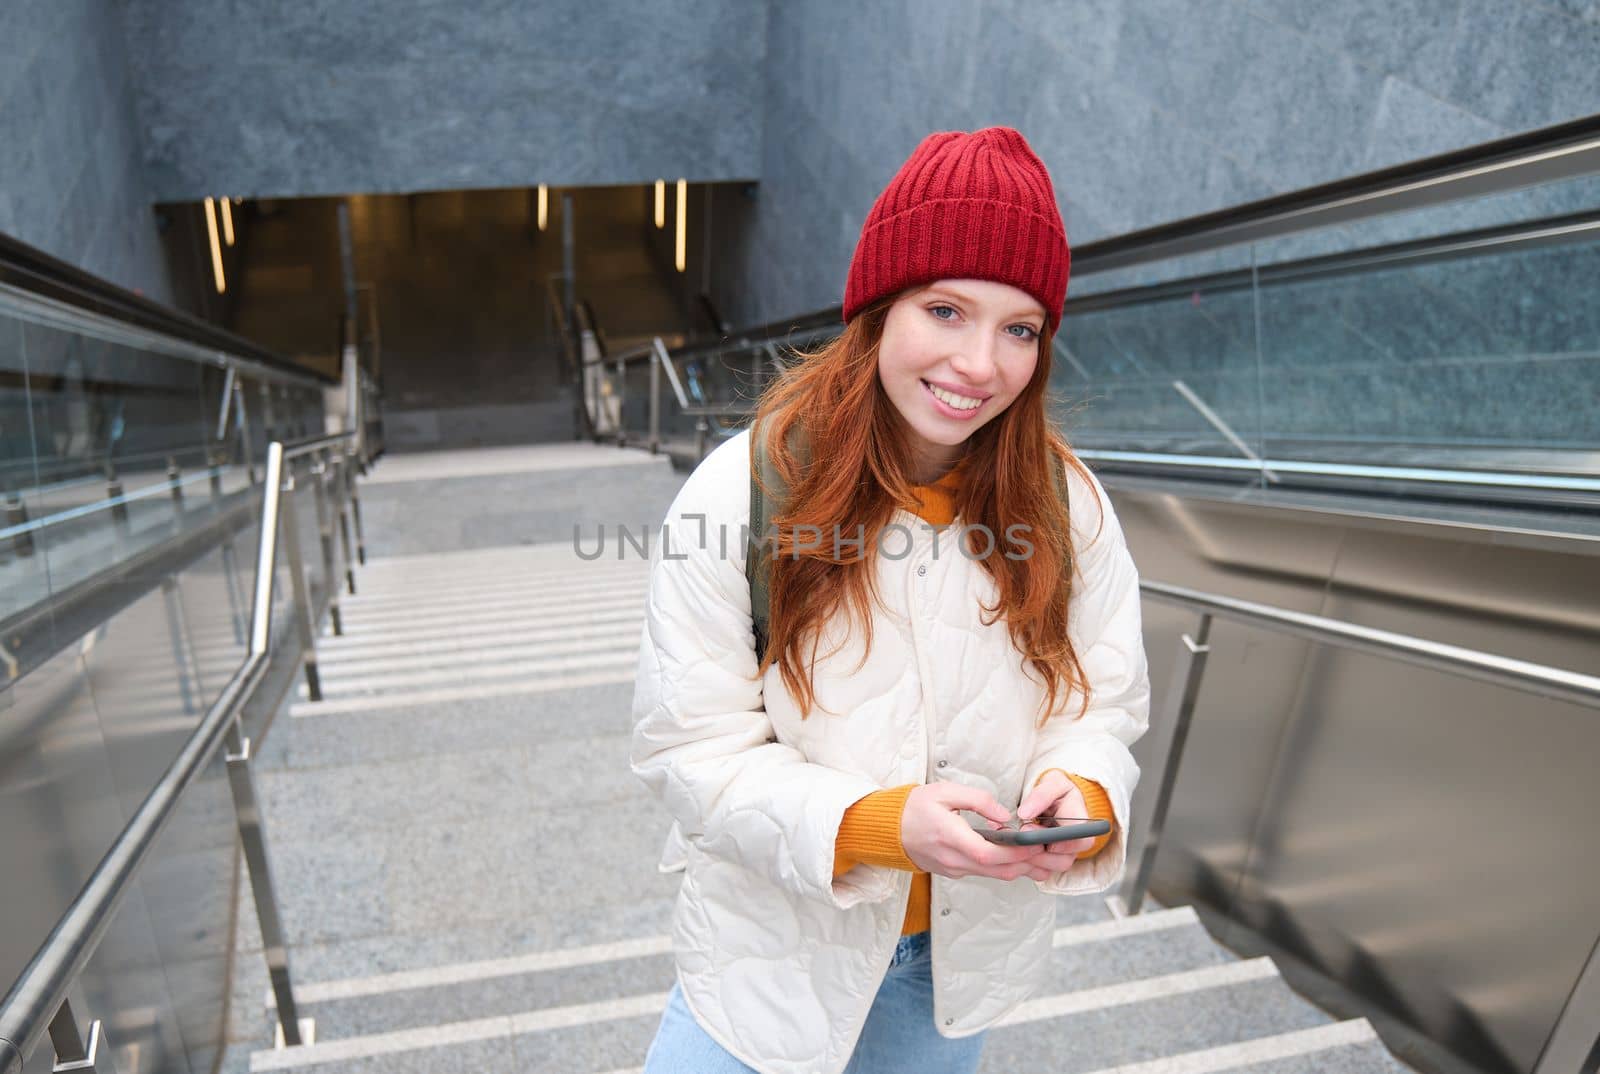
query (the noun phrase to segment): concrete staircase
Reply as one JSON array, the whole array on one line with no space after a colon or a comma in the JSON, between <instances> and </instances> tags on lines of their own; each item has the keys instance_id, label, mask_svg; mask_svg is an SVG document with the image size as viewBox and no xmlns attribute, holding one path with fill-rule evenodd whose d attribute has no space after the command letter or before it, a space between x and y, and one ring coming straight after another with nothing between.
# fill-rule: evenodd
<instances>
[{"instance_id":1,"label":"concrete staircase","mask_svg":"<svg viewBox=\"0 0 1600 1074\"><path fill-rule=\"evenodd\" d=\"M358 576L359 596L344 600L344 636L318 642L326 697L291 700L263 747L261 782L302 1017L315 1018L314 1044L274 1048L274 1017L248 895L242 895L228 1071L516 1071L606 1074L640 1070L674 977L668 926L679 877L654 870L670 822L628 769L629 712L648 566L634 551L585 562L565 540L386 556L376 528L374 554ZM1098 897L1059 900L1054 974L1047 990L989 1033L983 1070L1160 1074L1402 1071L1364 1020L1336 1022L1286 987L1269 958L1240 960L1212 940L1188 907L1159 908L1119 920ZM646 455L638 467L589 474L592 495L658 521L682 477ZM420 512L448 498L449 475L430 470L416 482L374 482L369 494L405 498ZM540 504L540 481L560 489L573 475L548 469L526 472L525 504ZM378 513L406 514L398 500Z\"/></svg>"}]
</instances>

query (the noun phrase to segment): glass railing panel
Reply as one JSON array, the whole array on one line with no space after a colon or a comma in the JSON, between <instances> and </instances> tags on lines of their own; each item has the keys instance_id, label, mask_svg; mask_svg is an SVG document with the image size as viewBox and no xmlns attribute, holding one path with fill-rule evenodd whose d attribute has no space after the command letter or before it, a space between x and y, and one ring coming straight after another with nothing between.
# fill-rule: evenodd
<instances>
[{"instance_id":1,"label":"glass railing panel","mask_svg":"<svg viewBox=\"0 0 1600 1074\"><path fill-rule=\"evenodd\" d=\"M1255 244L1259 268L1270 271L1274 266L1320 256L1358 252L1392 244L1424 242L1448 235L1497 228L1519 228L1594 210L1600 206L1600 175L1585 175L1474 198L1463 199L1419 209L1383 213L1339 225L1310 229Z\"/></svg>"},{"instance_id":2,"label":"glass railing panel","mask_svg":"<svg viewBox=\"0 0 1600 1074\"><path fill-rule=\"evenodd\" d=\"M1242 279L1225 279L1216 285L1153 293L1102 307L1070 308L1055 339L1051 379L1052 407L1070 442L1089 459L1105 453L1135 452L1151 455L1202 455L1227 462L1221 476L1247 483L1256 479L1253 461L1260 452L1260 406L1254 303L1247 272Z\"/></svg>"},{"instance_id":3,"label":"glass railing panel","mask_svg":"<svg viewBox=\"0 0 1600 1074\"><path fill-rule=\"evenodd\" d=\"M177 531L189 501L206 494L205 447L200 424L199 365L140 354L127 346L38 324L13 322L19 346L15 359L23 370L25 409L12 415L28 433L7 458L9 494L20 499L27 517L12 524L12 536L48 537L47 588L40 589L37 564L22 567L22 556L8 565L8 582L25 580L33 584L6 585L0 615L14 612Z\"/></svg>"},{"instance_id":4,"label":"glass railing panel","mask_svg":"<svg viewBox=\"0 0 1600 1074\"><path fill-rule=\"evenodd\" d=\"M40 481L29 405L30 395L21 322L0 316L0 618L49 595L48 533L36 532L31 523L41 508L36 490ZM3 678L8 681L17 673L12 669ZM37 628L49 630L48 621Z\"/></svg>"},{"instance_id":5,"label":"glass railing panel","mask_svg":"<svg viewBox=\"0 0 1600 1074\"><path fill-rule=\"evenodd\" d=\"M1413 257L1388 253L1376 264L1351 263L1294 279L1263 272L1260 284L1262 435L1265 456L1287 462L1473 471L1523 482L1541 476L1600 476L1600 303L1594 299L1593 281L1600 278L1600 203L1596 200L1587 222L1569 218L1525 236L1481 240L1462 250L1418 251ZM1280 260L1274 244L1260 244L1257 255L1262 262ZM1486 210L1462 208L1462 217L1487 218Z\"/></svg>"},{"instance_id":6,"label":"glass railing panel","mask_svg":"<svg viewBox=\"0 0 1600 1074\"><path fill-rule=\"evenodd\" d=\"M0 313L0 411L5 447L0 476L0 618L12 615L113 565L208 522L240 496L257 496L267 442L261 416L261 381L240 377L243 400L257 399L251 432L253 466L246 466L233 407L221 440L216 437L226 371L214 366L7 313ZM284 400L285 420L321 430L321 392L294 386Z\"/></svg>"},{"instance_id":7,"label":"glass railing panel","mask_svg":"<svg viewBox=\"0 0 1600 1074\"><path fill-rule=\"evenodd\" d=\"M1485 197L1381 216L1154 264L1098 273L1077 281L1057 340L1052 385L1060 417L1074 445L1102 464L1190 473L1251 484L1357 484L1401 472L1426 478L1431 470L1474 471L1467 485L1561 489L1560 495L1593 496L1571 480L1600 478L1600 307L1592 297L1592 281L1600 276L1600 177L1585 176Z\"/></svg>"}]
</instances>

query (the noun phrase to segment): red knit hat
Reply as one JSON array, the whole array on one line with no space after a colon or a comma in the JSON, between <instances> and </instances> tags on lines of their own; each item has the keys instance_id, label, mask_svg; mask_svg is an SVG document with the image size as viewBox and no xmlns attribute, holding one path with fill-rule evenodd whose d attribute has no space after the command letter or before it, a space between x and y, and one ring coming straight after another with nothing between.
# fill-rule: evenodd
<instances>
[{"instance_id":1,"label":"red knit hat","mask_svg":"<svg viewBox=\"0 0 1600 1074\"><path fill-rule=\"evenodd\" d=\"M1032 295L1043 305L1052 334L1059 325L1069 275L1070 251L1048 171L1018 130L995 126L972 132L948 131L931 133L916 148L872 206L866 218L848 273L842 313L846 322L869 303L907 287L948 278L986 279L1010 284Z\"/></svg>"}]
</instances>

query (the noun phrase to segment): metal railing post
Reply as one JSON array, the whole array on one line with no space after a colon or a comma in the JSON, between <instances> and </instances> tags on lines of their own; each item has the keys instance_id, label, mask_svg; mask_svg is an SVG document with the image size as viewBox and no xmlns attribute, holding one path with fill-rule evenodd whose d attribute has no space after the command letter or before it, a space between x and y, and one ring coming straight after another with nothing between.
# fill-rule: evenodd
<instances>
[{"instance_id":1,"label":"metal railing post","mask_svg":"<svg viewBox=\"0 0 1600 1074\"><path fill-rule=\"evenodd\" d=\"M345 472L349 505L355 532L357 559L358 564L365 566L364 534L357 493L356 466L348 466Z\"/></svg>"},{"instance_id":2,"label":"metal railing post","mask_svg":"<svg viewBox=\"0 0 1600 1074\"><path fill-rule=\"evenodd\" d=\"M124 486L114 471L107 475L107 489L106 498L110 501L114 532L119 536L128 536L129 513L124 496Z\"/></svg>"},{"instance_id":3,"label":"metal railing post","mask_svg":"<svg viewBox=\"0 0 1600 1074\"><path fill-rule=\"evenodd\" d=\"M328 619L335 635L343 635L344 625L339 613L339 584L333 580L339 576L339 566L334 557L333 538L333 524L328 517L328 469L320 451L314 457L311 464L311 473L317 479L312 498L317 506L317 539L322 549L322 583L328 594ZM311 623L314 627L321 624L321 616L314 616Z\"/></svg>"},{"instance_id":4,"label":"metal railing post","mask_svg":"<svg viewBox=\"0 0 1600 1074\"><path fill-rule=\"evenodd\" d=\"M304 568L294 494L295 482L292 474L286 473L283 478L282 514L281 523L285 545L288 553L293 591L291 595L295 607L294 616L300 636L309 700L316 701L323 699L314 642L315 630L312 620L312 600Z\"/></svg>"},{"instance_id":5,"label":"metal railing post","mask_svg":"<svg viewBox=\"0 0 1600 1074\"><path fill-rule=\"evenodd\" d=\"M7 527L25 526L29 520L25 504L19 493L12 491L7 493L5 519ZM31 531L24 529L11 538L12 552L19 557L31 556L34 552L35 546Z\"/></svg>"},{"instance_id":6,"label":"metal railing post","mask_svg":"<svg viewBox=\"0 0 1600 1074\"><path fill-rule=\"evenodd\" d=\"M1171 729L1163 763L1161 781L1151 816L1145 827L1145 836L1132 884L1124 900L1129 915L1137 914L1147 893L1164 826L1205 666L1210 650L1208 640L1212 617L1203 612L1194 638L1183 634L1168 698L1167 717L1161 722Z\"/></svg>"},{"instance_id":7,"label":"metal railing post","mask_svg":"<svg viewBox=\"0 0 1600 1074\"><path fill-rule=\"evenodd\" d=\"M1566 1071L1579 1071L1583 1074L1591 1074L1600 1069L1600 1021L1594 1013L1600 1009L1596 1002L1600 995L1600 941L1593 947L1530 1074L1561 1074Z\"/></svg>"},{"instance_id":8,"label":"metal railing post","mask_svg":"<svg viewBox=\"0 0 1600 1074\"><path fill-rule=\"evenodd\" d=\"M170 487L171 496L177 517L181 520L184 510L184 504L181 471L174 456L168 456L166 472Z\"/></svg>"},{"instance_id":9,"label":"metal railing post","mask_svg":"<svg viewBox=\"0 0 1600 1074\"><path fill-rule=\"evenodd\" d=\"M279 1018L279 1040L284 1047L308 1042L314 1035L313 1019L299 1020L291 982L287 941L275 893L257 791L250 766L251 741L243 736L237 714L227 727L224 749L236 817L261 932L263 949ZM298 532L295 523L292 474L286 473L283 444L276 441L269 443L260 540L257 554L250 628L250 653L254 658L269 658L271 649L272 595L277 561L276 546L281 528L291 554L291 572L295 580L295 601L309 600L299 562ZM313 697L321 696L313 662L308 664L308 681ZM300 618L303 640L308 619L303 613Z\"/></svg>"},{"instance_id":10,"label":"metal railing post","mask_svg":"<svg viewBox=\"0 0 1600 1074\"><path fill-rule=\"evenodd\" d=\"M224 753L241 846L246 863L270 978L277 1005L284 1044L292 1046L303 1042L289 975L288 951L272 878L258 795L249 763L251 742L243 736L237 714L230 722L225 735ZM182 600L181 581L171 575L162 580L173 628L176 660L182 674L180 681L191 685L196 700L204 693L200 669Z\"/></svg>"},{"instance_id":11,"label":"metal railing post","mask_svg":"<svg viewBox=\"0 0 1600 1074\"><path fill-rule=\"evenodd\" d=\"M348 484L346 474L349 467L349 457L345 455L334 456L330 455L330 464L336 468L330 493L333 498L332 506L337 514L346 588L349 595L356 595L353 568L354 560L351 537L351 531L346 492Z\"/></svg>"},{"instance_id":12,"label":"metal railing post","mask_svg":"<svg viewBox=\"0 0 1600 1074\"><path fill-rule=\"evenodd\" d=\"M262 947L274 996L282 1042L286 1046L295 1046L304 1042L291 982L288 947L273 883L258 795L251 768L251 739L242 735L237 718L229 725L225 746L225 757L238 828L262 938Z\"/></svg>"},{"instance_id":13,"label":"metal railing post","mask_svg":"<svg viewBox=\"0 0 1600 1074\"><path fill-rule=\"evenodd\" d=\"M327 492L325 479L326 467L320 452L313 459L309 469L310 474L314 479L314 499L323 573L325 584L331 585L330 579L334 570L334 558L332 532L326 501Z\"/></svg>"},{"instance_id":14,"label":"metal railing post","mask_svg":"<svg viewBox=\"0 0 1600 1074\"><path fill-rule=\"evenodd\" d=\"M240 438L241 456L246 468L248 484L256 484L256 475L247 410L245 406L243 392L238 379L234 379L233 388L233 396L237 431Z\"/></svg>"},{"instance_id":15,"label":"metal railing post","mask_svg":"<svg viewBox=\"0 0 1600 1074\"><path fill-rule=\"evenodd\" d=\"M617 446L626 446L627 440L625 416L626 392L626 364L619 358L616 363L616 390L618 419L615 433Z\"/></svg>"},{"instance_id":16,"label":"metal railing post","mask_svg":"<svg viewBox=\"0 0 1600 1074\"><path fill-rule=\"evenodd\" d=\"M260 384L260 393L262 405L262 414L265 434L269 439L273 437L278 425L273 400L273 394L271 386L263 380Z\"/></svg>"},{"instance_id":17,"label":"metal railing post","mask_svg":"<svg viewBox=\"0 0 1600 1074\"><path fill-rule=\"evenodd\" d=\"M324 498L324 506L327 512L329 555L325 583L327 587L326 595L332 619L339 624L338 633L342 635L341 578L346 571L348 560L348 543L341 545L336 536L336 526L342 523L341 504L342 475L337 470L338 462L331 452L318 458L324 467L319 475L319 486Z\"/></svg>"},{"instance_id":18,"label":"metal railing post","mask_svg":"<svg viewBox=\"0 0 1600 1074\"><path fill-rule=\"evenodd\" d=\"M97 1019L90 1022L87 1040L81 1035L70 1001L64 999L49 1023L49 1032L55 1057L52 1074L89 1071L95 1074L117 1074L109 1046L106 1042L101 1021Z\"/></svg>"},{"instance_id":19,"label":"metal railing post","mask_svg":"<svg viewBox=\"0 0 1600 1074\"><path fill-rule=\"evenodd\" d=\"M660 449L660 411L661 361L658 353L652 350L650 356L650 378L648 414L649 420L649 449L653 455Z\"/></svg>"}]
</instances>

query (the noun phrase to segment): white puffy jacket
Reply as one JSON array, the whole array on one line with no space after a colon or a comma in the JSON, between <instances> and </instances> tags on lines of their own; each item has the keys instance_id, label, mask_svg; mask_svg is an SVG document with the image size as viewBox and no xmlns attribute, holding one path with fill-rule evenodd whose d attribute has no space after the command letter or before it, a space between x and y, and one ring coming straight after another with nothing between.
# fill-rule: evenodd
<instances>
[{"instance_id":1,"label":"white puffy jacket","mask_svg":"<svg viewBox=\"0 0 1600 1074\"><path fill-rule=\"evenodd\" d=\"M863 666L858 632L813 666L817 708L803 721L775 666L757 683L744 543L749 517L749 430L717 446L686 480L652 542L648 605L633 707L632 770L664 804L675 822L658 868L686 870L674 911L673 947L684 998L700 1025L729 1052L763 1074L839 1074L846 1066L900 937L913 874L864 863L834 878L835 837L845 809L871 791L945 779L981 788L1014 809L1044 770L1055 766L1103 785L1116 815L1115 836L1101 852L1048 880L931 877L931 951L936 1029L947 1038L971 1035L996 1023L1036 991L1051 958L1056 895L1099 893L1117 882L1125 862L1130 798L1140 773L1129 748L1147 729L1149 694L1136 571L1104 489L1094 483L1106 513L1102 530L1089 485L1072 475L1069 502L1082 575L1069 612L1070 629L1092 689L1087 715L1074 721L1080 698L1068 695L1042 730L1035 727L1045 688L1008 637L1004 619L982 626L979 607L997 599L993 579L954 545L954 528L940 532L905 510L892 517L910 536L891 530L876 561L882 606L874 606L873 646ZM816 651L826 655L840 639L848 614L838 613Z\"/></svg>"}]
</instances>

